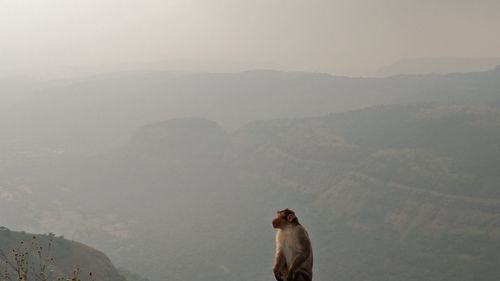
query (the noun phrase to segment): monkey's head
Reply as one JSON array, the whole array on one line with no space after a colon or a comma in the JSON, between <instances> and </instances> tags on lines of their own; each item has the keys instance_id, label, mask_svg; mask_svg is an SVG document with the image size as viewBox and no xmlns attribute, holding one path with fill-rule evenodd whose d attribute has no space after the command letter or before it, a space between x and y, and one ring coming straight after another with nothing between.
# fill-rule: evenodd
<instances>
[{"instance_id":1,"label":"monkey's head","mask_svg":"<svg viewBox=\"0 0 500 281\"><path fill-rule=\"evenodd\" d=\"M295 212L289 209L283 209L285 210L277 211L277 215L275 219L273 219L272 224L275 229L282 229L286 227L288 225L294 225L299 224L298 219L295 214Z\"/></svg>"}]
</instances>

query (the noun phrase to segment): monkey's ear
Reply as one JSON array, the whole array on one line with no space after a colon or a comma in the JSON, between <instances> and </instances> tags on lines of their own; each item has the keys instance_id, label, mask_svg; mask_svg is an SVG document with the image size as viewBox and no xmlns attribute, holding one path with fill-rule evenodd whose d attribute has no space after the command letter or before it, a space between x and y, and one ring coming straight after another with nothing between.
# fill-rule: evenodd
<instances>
[{"instance_id":1,"label":"monkey's ear","mask_svg":"<svg viewBox=\"0 0 500 281\"><path fill-rule=\"evenodd\" d=\"M288 214L287 217L287 221L291 223L297 220L297 216L296 218L295 214Z\"/></svg>"}]
</instances>

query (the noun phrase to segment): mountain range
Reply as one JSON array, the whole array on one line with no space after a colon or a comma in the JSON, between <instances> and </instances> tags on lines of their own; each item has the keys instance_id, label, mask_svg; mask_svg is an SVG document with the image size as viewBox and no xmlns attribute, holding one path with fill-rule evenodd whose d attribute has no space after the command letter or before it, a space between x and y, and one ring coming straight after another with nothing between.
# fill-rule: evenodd
<instances>
[{"instance_id":1,"label":"mountain range","mask_svg":"<svg viewBox=\"0 0 500 281\"><path fill-rule=\"evenodd\" d=\"M67 153L87 153L101 152L125 143L135 129L153 122L182 117L199 117L216 121L225 129L234 130L249 122L260 120L317 116L380 104L396 104L418 102L449 102L467 104L499 104L497 91L500 86L500 68L489 71L474 73L458 73L443 75L413 75L382 78L350 78L318 73L263 71L249 71L237 73L188 73L150 72L128 74L124 73L101 75L84 79L55 81L35 85L37 90L24 87L19 94L25 97L1 112L0 126L7 136L0 145L7 146L15 144L31 150L42 147ZM11 86L7 91L13 91Z\"/></svg>"},{"instance_id":2,"label":"mountain range","mask_svg":"<svg viewBox=\"0 0 500 281\"><path fill-rule=\"evenodd\" d=\"M495 280L499 274L500 218L499 163L500 149L499 69L485 72L442 75L402 76L381 79L332 77L328 75L261 71L234 74L148 75L144 78L112 78L67 85L40 97L41 101L31 104L19 103L9 120L23 120L27 123L10 123L3 120L10 142L4 141L6 147L19 147L1 160L0 211L19 214L16 218L1 218L5 224L32 231L61 233L94 246L107 253L116 264L154 280L231 280L265 280L270 278L274 247L274 233L270 222L278 209L293 208L311 235L315 256L315 280ZM48 136L36 146L30 146L31 136ZM13 129L12 124L26 124Z\"/></svg>"}]
</instances>

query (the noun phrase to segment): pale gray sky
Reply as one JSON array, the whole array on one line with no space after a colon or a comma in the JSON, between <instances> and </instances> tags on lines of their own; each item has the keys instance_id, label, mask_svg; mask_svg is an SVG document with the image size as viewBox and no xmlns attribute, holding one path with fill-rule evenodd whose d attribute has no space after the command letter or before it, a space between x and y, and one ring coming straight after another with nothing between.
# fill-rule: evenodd
<instances>
[{"instance_id":1,"label":"pale gray sky","mask_svg":"<svg viewBox=\"0 0 500 281\"><path fill-rule=\"evenodd\" d=\"M87 67L178 59L243 62L253 66L269 67L286 70L320 71L346 75L371 75L381 66L390 64L402 58L435 57L500 57L500 1L495 0L208 0L0 0L0 70L53 67L58 66Z\"/></svg>"}]
</instances>

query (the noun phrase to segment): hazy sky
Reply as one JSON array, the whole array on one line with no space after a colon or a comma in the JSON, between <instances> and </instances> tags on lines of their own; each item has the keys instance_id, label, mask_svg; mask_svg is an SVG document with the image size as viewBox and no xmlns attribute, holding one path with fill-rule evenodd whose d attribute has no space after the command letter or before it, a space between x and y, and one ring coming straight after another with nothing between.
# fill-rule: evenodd
<instances>
[{"instance_id":1,"label":"hazy sky","mask_svg":"<svg viewBox=\"0 0 500 281\"><path fill-rule=\"evenodd\" d=\"M86 67L177 59L230 61L288 70L322 71L336 74L370 75L381 66L390 64L401 58L430 57L500 57L500 1L496 0L129 0L0 0L0 70L69 66Z\"/></svg>"}]
</instances>

